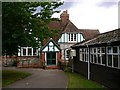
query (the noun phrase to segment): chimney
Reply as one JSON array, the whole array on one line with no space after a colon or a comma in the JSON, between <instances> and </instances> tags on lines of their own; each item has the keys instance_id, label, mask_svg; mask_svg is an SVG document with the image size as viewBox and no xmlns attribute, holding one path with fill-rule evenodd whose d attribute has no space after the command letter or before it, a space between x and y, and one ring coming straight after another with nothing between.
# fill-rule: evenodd
<instances>
[{"instance_id":1,"label":"chimney","mask_svg":"<svg viewBox=\"0 0 120 90\"><path fill-rule=\"evenodd\" d=\"M69 15L67 11L68 10L64 11L63 12L60 16L60 17L63 23L64 22L65 22L69 20Z\"/></svg>"}]
</instances>

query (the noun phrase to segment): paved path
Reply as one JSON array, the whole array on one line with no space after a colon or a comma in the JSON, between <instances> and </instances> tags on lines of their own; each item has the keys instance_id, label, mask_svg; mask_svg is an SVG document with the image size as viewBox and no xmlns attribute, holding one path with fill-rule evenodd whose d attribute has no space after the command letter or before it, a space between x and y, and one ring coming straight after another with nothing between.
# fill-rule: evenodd
<instances>
[{"instance_id":1,"label":"paved path","mask_svg":"<svg viewBox=\"0 0 120 90\"><path fill-rule=\"evenodd\" d=\"M22 71L24 71L32 73L32 75L24 79L18 81L4 88L67 88L67 77L63 71L59 70L51 70L35 69L29 69L31 68L22 69L8 68L10 69ZM4 69L6 69L5 67Z\"/></svg>"}]
</instances>

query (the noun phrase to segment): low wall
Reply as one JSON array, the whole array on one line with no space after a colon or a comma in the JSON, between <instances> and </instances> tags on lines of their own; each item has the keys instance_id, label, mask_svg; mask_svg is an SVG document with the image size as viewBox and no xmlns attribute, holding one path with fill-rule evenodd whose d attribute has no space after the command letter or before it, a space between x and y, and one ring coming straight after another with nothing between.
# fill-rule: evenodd
<instances>
[{"instance_id":1,"label":"low wall","mask_svg":"<svg viewBox=\"0 0 120 90\"><path fill-rule=\"evenodd\" d=\"M21 56L23 57L19 57L17 58L18 64L17 62L17 67L40 67L41 66L40 63L40 59L36 56L30 56L26 57L28 56L25 57Z\"/></svg>"},{"instance_id":2,"label":"low wall","mask_svg":"<svg viewBox=\"0 0 120 90\"><path fill-rule=\"evenodd\" d=\"M17 57L15 56L9 57L11 56L2 56L2 66L16 66L17 64Z\"/></svg>"}]
</instances>

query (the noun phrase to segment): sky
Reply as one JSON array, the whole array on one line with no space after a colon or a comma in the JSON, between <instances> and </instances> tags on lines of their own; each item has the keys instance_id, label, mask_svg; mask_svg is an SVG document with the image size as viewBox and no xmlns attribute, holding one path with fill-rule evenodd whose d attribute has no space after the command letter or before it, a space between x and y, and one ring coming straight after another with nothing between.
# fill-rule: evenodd
<instances>
[{"instance_id":1,"label":"sky","mask_svg":"<svg viewBox=\"0 0 120 90\"><path fill-rule=\"evenodd\" d=\"M60 17L60 15L63 11L68 10L69 15L69 19L75 24L78 29L99 29L100 33L102 33L113 30L118 28L118 4L119 0L64 0L64 4L57 9L62 11L58 14L54 14L53 17L61 18Z\"/></svg>"}]
</instances>

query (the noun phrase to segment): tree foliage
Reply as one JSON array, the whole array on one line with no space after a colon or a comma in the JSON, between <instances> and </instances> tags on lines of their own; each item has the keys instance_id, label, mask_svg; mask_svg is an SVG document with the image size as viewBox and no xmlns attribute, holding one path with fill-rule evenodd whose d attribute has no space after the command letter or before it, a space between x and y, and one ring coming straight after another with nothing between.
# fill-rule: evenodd
<instances>
[{"instance_id":1,"label":"tree foliage","mask_svg":"<svg viewBox=\"0 0 120 90\"><path fill-rule=\"evenodd\" d=\"M55 13L57 13L60 11L56 11L56 7L57 8L63 4L62 2L5 2L3 3L2 4L2 44L3 52L1 53L5 54L6 53L8 55L17 55L18 47L21 46L30 46L37 47L40 43L38 42L42 42L43 39L49 37L51 32L48 29L47 24L52 20L51 16ZM38 8L40 9L37 9Z\"/></svg>"}]
</instances>

